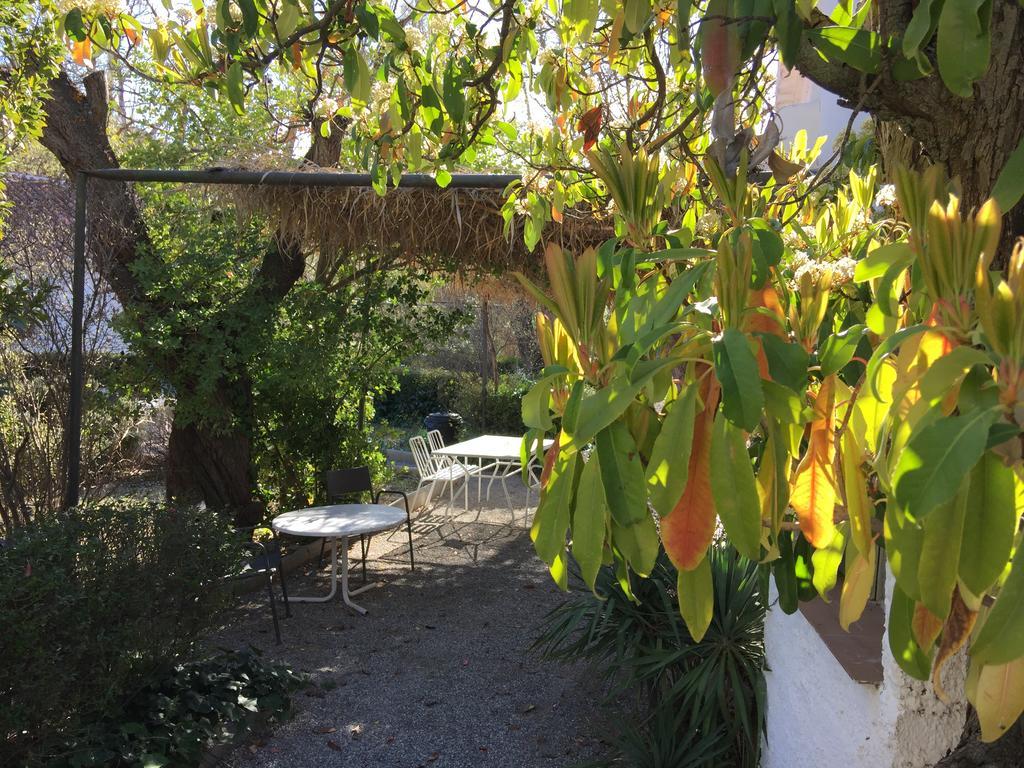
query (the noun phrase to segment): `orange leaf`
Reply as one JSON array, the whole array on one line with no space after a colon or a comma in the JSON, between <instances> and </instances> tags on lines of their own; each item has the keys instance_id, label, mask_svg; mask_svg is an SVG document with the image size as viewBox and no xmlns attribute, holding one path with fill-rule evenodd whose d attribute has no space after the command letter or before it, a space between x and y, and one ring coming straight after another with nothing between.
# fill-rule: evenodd
<instances>
[{"instance_id":1,"label":"orange leaf","mask_svg":"<svg viewBox=\"0 0 1024 768\"><path fill-rule=\"evenodd\" d=\"M556 436L554 442L550 447L545 457L540 480L540 484L541 490L545 488L548 480L552 471L555 460L560 451L560 447L561 431Z\"/></svg>"},{"instance_id":2,"label":"orange leaf","mask_svg":"<svg viewBox=\"0 0 1024 768\"><path fill-rule=\"evenodd\" d=\"M970 636L977 618L977 611L970 610L964 601L957 586L953 593L950 613L942 629L942 639L934 663L932 675L932 683L936 694L943 702L948 703L949 699L942 685L941 675L942 669L949 658L961 648Z\"/></svg>"},{"instance_id":3,"label":"orange leaf","mask_svg":"<svg viewBox=\"0 0 1024 768\"><path fill-rule=\"evenodd\" d=\"M600 105L585 112L577 124L577 130L583 134L584 142L583 152L589 151L597 142L602 124L603 118L602 108Z\"/></svg>"},{"instance_id":4,"label":"orange leaf","mask_svg":"<svg viewBox=\"0 0 1024 768\"><path fill-rule=\"evenodd\" d=\"M911 625L913 636L919 647L927 652L935 642L941 632L943 621L920 602L915 602Z\"/></svg>"},{"instance_id":5,"label":"orange leaf","mask_svg":"<svg viewBox=\"0 0 1024 768\"><path fill-rule=\"evenodd\" d=\"M291 56L293 68L297 70L301 68L302 64L302 47L299 42L295 42L291 47Z\"/></svg>"},{"instance_id":6,"label":"orange leaf","mask_svg":"<svg viewBox=\"0 0 1024 768\"><path fill-rule=\"evenodd\" d=\"M703 76L712 94L716 96L729 89L740 64L740 51L737 27L735 23L726 23L730 8L729 0L710 0L706 13L707 19L701 23L702 45L701 49Z\"/></svg>"},{"instance_id":7,"label":"orange leaf","mask_svg":"<svg viewBox=\"0 0 1024 768\"><path fill-rule=\"evenodd\" d=\"M764 309L770 311L770 315L760 311L751 311L744 316L743 330L752 334L760 332L772 334L782 339L786 338L784 327L784 316L777 292L767 281L762 289L750 291L748 303L748 308L753 310ZM756 338L756 357L761 378L771 380L767 358L760 338Z\"/></svg>"},{"instance_id":8,"label":"orange leaf","mask_svg":"<svg viewBox=\"0 0 1024 768\"><path fill-rule=\"evenodd\" d=\"M123 29L126 37L128 38L132 45L137 45L139 41L139 36L135 29L130 26L123 24Z\"/></svg>"},{"instance_id":9,"label":"orange leaf","mask_svg":"<svg viewBox=\"0 0 1024 768\"><path fill-rule=\"evenodd\" d=\"M835 405L835 388L836 378L834 374L825 378L820 387L814 403L814 417L811 423L807 449L794 475L790 504L797 514L803 535L816 548L826 547L833 538L835 530L833 517L837 495L837 488L834 464L835 448L833 437L833 424Z\"/></svg>"},{"instance_id":10,"label":"orange leaf","mask_svg":"<svg viewBox=\"0 0 1024 768\"><path fill-rule=\"evenodd\" d=\"M563 223L563 214L556 206L552 205L551 212L551 217L554 222L559 223Z\"/></svg>"},{"instance_id":11,"label":"orange leaf","mask_svg":"<svg viewBox=\"0 0 1024 768\"><path fill-rule=\"evenodd\" d=\"M702 385L702 393L706 408L697 415L695 420L687 483L681 497L670 513L661 520L661 536L667 554L677 568L688 571L696 568L702 560L712 540L716 525L716 512L710 482L710 464L712 428L719 395L718 383L708 376Z\"/></svg>"},{"instance_id":12,"label":"orange leaf","mask_svg":"<svg viewBox=\"0 0 1024 768\"><path fill-rule=\"evenodd\" d=\"M83 65L85 61L91 59L91 40L88 38L74 43L72 51L72 57L75 63L79 65Z\"/></svg>"}]
</instances>

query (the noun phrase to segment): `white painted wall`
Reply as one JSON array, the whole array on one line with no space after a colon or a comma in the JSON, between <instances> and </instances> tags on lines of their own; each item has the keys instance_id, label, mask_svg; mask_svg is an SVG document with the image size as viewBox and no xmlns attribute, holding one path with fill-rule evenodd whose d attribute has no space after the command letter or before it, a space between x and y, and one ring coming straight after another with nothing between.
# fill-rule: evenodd
<instances>
[{"instance_id":1,"label":"white painted wall","mask_svg":"<svg viewBox=\"0 0 1024 768\"><path fill-rule=\"evenodd\" d=\"M768 612L765 630L767 661L767 738L761 765L765 768L819 768L833 764L842 768L929 768L959 742L966 713L962 692L966 669L966 657L963 653L949 662L943 679L954 703L947 706L935 696L930 685L909 678L898 667L884 640L882 657L884 680L880 687L852 681L809 622L799 612L789 617L776 606ZM891 574L887 578L885 594L890 595L894 586ZM771 600L775 601L774 585Z\"/></svg>"}]
</instances>

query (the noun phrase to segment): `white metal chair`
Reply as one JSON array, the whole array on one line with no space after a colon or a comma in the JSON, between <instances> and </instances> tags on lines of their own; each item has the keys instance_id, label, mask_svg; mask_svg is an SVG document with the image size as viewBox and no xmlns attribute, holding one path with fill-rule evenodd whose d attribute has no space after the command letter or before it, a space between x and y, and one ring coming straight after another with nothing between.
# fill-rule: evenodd
<instances>
[{"instance_id":1,"label":"white metal chair","mask_svg":"<svg viewBox=\"0 0 1024 768\"><path fill-rule=\"evenodd\" d=\"M436 429L428 431L427 436L431 460L436 468L440 468L448 466L453 463L451 457L437 455L436 451L446 446L441 431Z\"/></svg>"},{"instance_id":2,"label":"white metal chair","mask_svg":"<svg viewBox=\"0 0 1024 768\"><path fill-rule=\"evenodd\" d=\"M417 436L410 439L410 446L420 479L416 490L417 494L423 486L429 483L425 505L429 504L435 488L438 484L449 484L449 506L454 507L455 486L458 481L463 481L464 501L466 512L469 508L468 499L468 481L474 473L474 468L468 468L454 461L439 466L432 455L423 437Z\"/></svg>"}]
</instances>

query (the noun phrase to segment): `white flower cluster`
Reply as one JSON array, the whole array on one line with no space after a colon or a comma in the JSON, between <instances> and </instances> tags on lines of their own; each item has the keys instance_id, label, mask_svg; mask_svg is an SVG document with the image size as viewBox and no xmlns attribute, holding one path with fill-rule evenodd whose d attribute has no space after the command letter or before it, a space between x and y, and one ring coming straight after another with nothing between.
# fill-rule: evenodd
<instances>
[{"instance_id":1,"label":"white flower cluster","mask_svg":"<svg viewBox=\"0 0 1024 768\"><path fill-rule=\"evenodd\" d=\"M410 26L405 28L406 43L412 50L419 50L422 48L425 41L425 35L418 27Z\"/></svg>"},{"instance_id":2,"label":"white flower cluster","mask_svg":"<svg viewBox=\"0 0 1024 768\"><path fill-rule=\"evenodd\" d=\"M804 274L810 274L816 279L829 271L832 275L832 287L836 287L853 281L857 261L849 256L844 256L834 261L822 261L815 259L804 251L796 251L790 265L793 271L793 277L791 286L794 290L798 289L801 280Z\"/></svg>"},{"instance_id":3,"label":"white flower cluster","mask_svg":"<svg viewBox=\"0 0 1024 768\"><path fill-rule=\"evenodd\" d=\"M555 68L560 62L560 56L556 50L548 48L541 52L538 59L538 64L541 66L548 64Z\"/></svg>"},{"instance_id":4,"label":"white flower cluster","mask_svg":"<svg viewBox=\"0 0 1024 768\"><path fill-rule=\"evenodd\" d=\"M524 216L530 212L529 200L524 196L521 196L516 199L514 203L514 210L516 214Z\"/></svg>"},{"instance_id":5,"label":"white flower cluster","mask_svg":"<svg viewBox=\"0 0 1024 768\"><path fill-rule=\"evenodd\" d=\"M708 237L716 233L721 225L721 217L717 211L713 210L708 210L697 220L696 227L697 234L703 237Z\"/></svg>"},{"instance_id":6,"label":"white flower cluster","mask_svg":"<svg viewBox=\"0 0 1024 768\"><path fill-rule=\"evenodd\" d=\"M390 100L392 89L390 84L386 82L378 80L374 80L372 87L370 101L372 104L383 105Z\"/></svg>"},{"instance_id":7,"label":"white flower cluster","mask_svg":"<svg viewBox=\"0 0 1024 768\"><path fill-rule=\"evenodd\" d=\"M875 197L874 202L875 206L882 207L892 207L896 202L896 192L893 184L885 184L880 187Z\"/></svg>"}]
</instances>

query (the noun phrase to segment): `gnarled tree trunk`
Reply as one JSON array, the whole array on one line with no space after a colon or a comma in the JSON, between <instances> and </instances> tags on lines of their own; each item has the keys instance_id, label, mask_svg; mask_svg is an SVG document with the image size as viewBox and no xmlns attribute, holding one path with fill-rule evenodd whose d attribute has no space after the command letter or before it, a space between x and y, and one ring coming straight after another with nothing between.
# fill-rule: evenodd
<instances>
[{"instance_id":1,"label":"gnarled tree trunk","mask_svg":"<svg viewBox=\"0 0 1024 768\"><path fill-rule=\"evenodd\" d=\"M964 208L977 207L986 200L1003 166L1024 137L1024 10L1013 0L993 0L991 62L987 75L974 86L972 98L962 98L949 91L936 73L914 81L897 81L884 69L877 78L866 76L845 65L823 60L809 44L805 44L798 57L797 69L824 88L838 95L847 106L864 110L881 122L883 164L890 165L898 162L916 164L920 158L944 166L950 177L959 182ZM903 35L916 4L910 0L879 0L874 25L883 37ZM1004 211L1004 235L996 266L1005 266L1013 241L1024 233L1024 204L1018 203L1011 211ZM833 23L819 13L817 26Z\"/></svg>"},{"instance_id":2,"label":"gnarled tree trunk","mask_svg":"<svg viewBox=\"0 0 1024 768\"><path fill-rule=\"evenodd\" d=\"M186 501L204 501L209 507L230 510L241 524L256 523L260 514L251 450L251 393L248 377L244 371L218 383L209 406L225 416L216 427L190 423L175 417L168 449L167 490L169 498ZM138 306L149 301L131 266L152 244L133 188L128 184L91 180L88 214L89 251L124 307ZM104 73L94 72L85 77L83 93L63 71L51 84L51 95L45 106L48 117L40 142L51 151L71 178L78 170L114 167L119 165L106 133L107 97ZM269 303L279 302L303 274L305 262L299 243L279 237L264 257L250 290ZM314 130L316 138L307 157L322 165L336 164L340 153L340 131L332 132L332 138L324 139ZM158 375L187 387L172 356Z\"/></svg>"}]
</instances>

